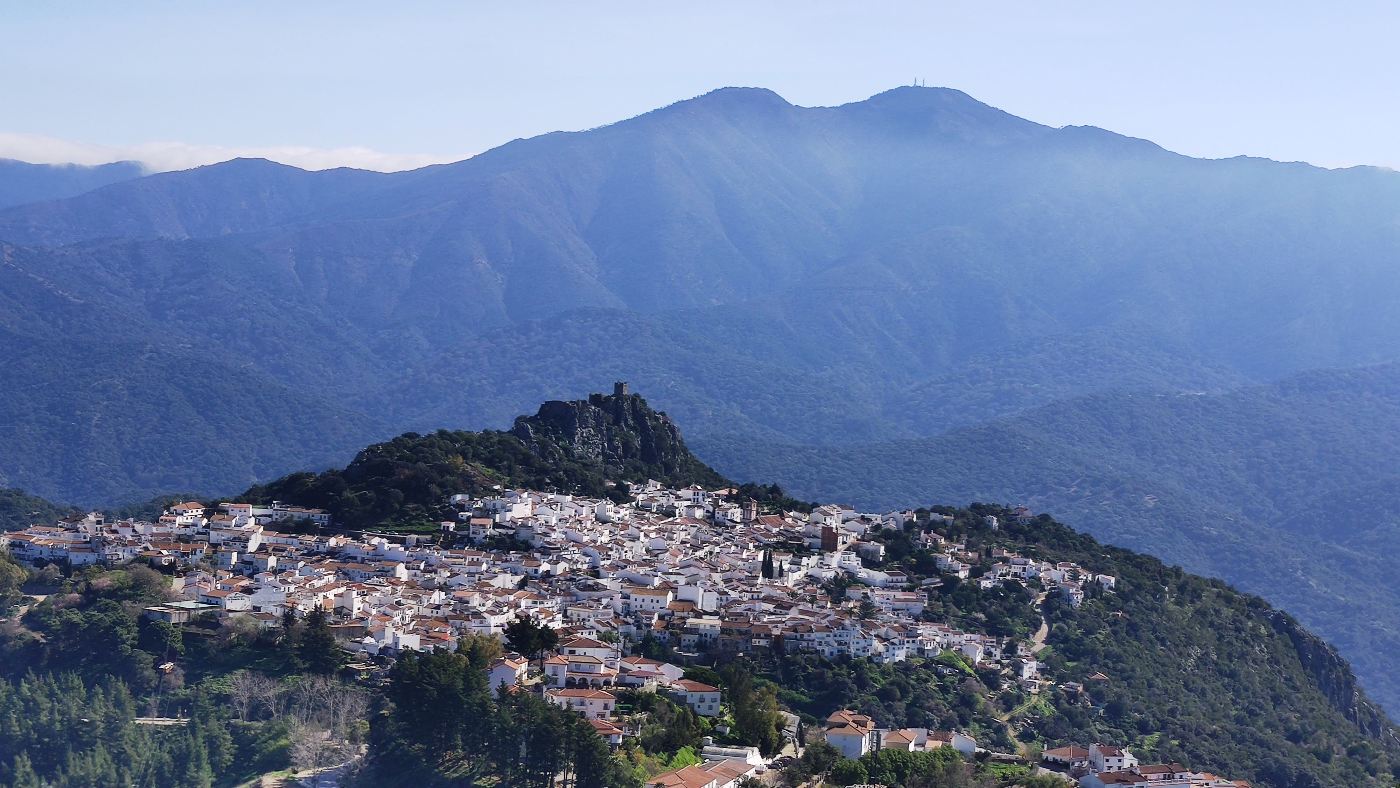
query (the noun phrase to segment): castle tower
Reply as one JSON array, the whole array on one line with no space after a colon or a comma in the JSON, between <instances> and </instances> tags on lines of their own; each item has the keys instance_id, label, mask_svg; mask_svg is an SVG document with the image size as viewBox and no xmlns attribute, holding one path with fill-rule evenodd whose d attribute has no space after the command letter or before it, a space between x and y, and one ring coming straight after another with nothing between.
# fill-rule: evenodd
<instances>
[{"instance_id":1,"label":"castle tower","mask_svg":"<svg viewBox=\"0 0 1400 788\"><path fill-rule=\"evenodd\" d=\"M629 395L629 387L627 381L619 381L614 383L614 397L625 397Z\"/></svg>"}]
</instances>

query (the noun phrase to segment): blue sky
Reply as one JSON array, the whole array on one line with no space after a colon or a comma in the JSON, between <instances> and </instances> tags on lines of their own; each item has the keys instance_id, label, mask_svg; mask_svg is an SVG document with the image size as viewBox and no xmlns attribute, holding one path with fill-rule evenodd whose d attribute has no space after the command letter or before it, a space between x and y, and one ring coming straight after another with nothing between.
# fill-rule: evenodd
<instances>
[{"instance_id":1,"label":"blue sky","mask_svg":"<svg viewBox=\"0 0 1400 788\"><path fill-rule=\"evenodd\" d=\"M0 13L0 155L35 160L90 162L135 156L158 168L186 166L241 154L265 155L311 168L341 164L391 169L463 158L517 137L600 125L725 85L769 86L797 105L829 105L855 100L912 80L959 88L992 105L1045 124L1095 124L1198 156L1256 155L1334 166L1368 163L1400 168L1400 102L1395 101L1400 6L1379 2L1044 2L561 2L455 3L267 2L122 2L12 3Z\"/></svg>"}]
</instances>

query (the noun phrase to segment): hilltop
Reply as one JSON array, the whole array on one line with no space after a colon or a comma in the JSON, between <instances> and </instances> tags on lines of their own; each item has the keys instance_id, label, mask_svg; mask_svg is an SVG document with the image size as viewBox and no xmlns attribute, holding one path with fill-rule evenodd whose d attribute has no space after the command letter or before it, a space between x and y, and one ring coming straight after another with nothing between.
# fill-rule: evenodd
<instances>
[{"instance_id":1,"label":"hilltop","mask_svg":"<svg viewBox=\"0 0 1400 788\"><path fill-rule=\"evenodd\" d=\"M438 521L455 517L447 498L456 493L473 494L501 487L549 489L594 496L627 495L616 483L654 480L673 485L727 486L728 481L689 453L677 425L620 383L612 395L594 394L585 400L545 402L534 416L519 416L509 431L466 432L441 430L427 435L411 433L363 449L345 469L298 473L252 488L242 497L254 502L280 501L327 510L344 527L363 528L391 522L400 525L419 523L435 529Z\"/></svg>"}]
</instances>

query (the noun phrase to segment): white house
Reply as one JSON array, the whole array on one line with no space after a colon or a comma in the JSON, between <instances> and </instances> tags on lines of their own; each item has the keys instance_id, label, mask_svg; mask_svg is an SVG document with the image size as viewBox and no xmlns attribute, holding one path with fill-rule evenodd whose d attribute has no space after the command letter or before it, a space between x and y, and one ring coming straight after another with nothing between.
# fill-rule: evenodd
<instances>
[{"instance_id":1,"label":"white house","mask_svg":"<svg viewBox=\"0 0 1400 788\"><path fill-rule=\"evenodd\" d=\"M845 758L858 758L874 749L876 729L874 721L870 717L847 710L838 710L829 716L826 723L825 739Z\"/></svg>"},{"instance_id":2,"label":"white house","mask_svg":"<svg viewBox=\"0 0 1400 788\"><path fill-rule=\"evenodd\" d=\"M1089 767L1091 772L1109 772L1126 771L1138 765L1138 760L1128 750L1109 745L1095 743L1089 747Z\"/></svg>"},{"instance_id":3,"label":"white house","mask_svg":"<svg viewBox=\"0 0 1400 788\"><path fill-rule=\"evenodd\" d=\"M714 717L720 715L721 693L718 688L692 680L682 679L672 683L671 687L674 695L681 699L698 715L709 717Z\"/></svg>"},{"instance_id":4,"label":"white house","mask_svg":"<svg viewBox=\"0 0 1400 788\"><path fill-rule=\"evenodd\" d=\"M488 685L493 691L504 683L508 687L516 687L526 674L528 661L522 657L512 656L506 656L496 660L488 670Z\"/></svg>"},{"instance_id":5,"label":"white house","mask_svg":"<svg viewBox=\"0 0 1400 788\"><path fill-rule=\"evenodd\" d=\"M548 689L545 694L549 701L559 706L579 712L587 719L609 719L616 707L616 697L605 690L581 688Z\"/></svg>"}]
</instances>

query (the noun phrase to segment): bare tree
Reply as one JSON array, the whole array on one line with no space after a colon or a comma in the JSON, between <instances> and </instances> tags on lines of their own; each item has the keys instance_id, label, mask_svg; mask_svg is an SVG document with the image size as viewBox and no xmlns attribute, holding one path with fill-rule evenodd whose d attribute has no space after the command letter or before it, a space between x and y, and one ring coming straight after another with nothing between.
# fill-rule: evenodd
<instances>
[{"instance_id":1,"label":"bare tree","mask_svg":"<svg viewBox=\"0 0 1400 788\"><path fill-rule=\"evenodd\" d=\"M348 742L358 743L361 725L369 716L369 700L367 694L361 688L346 684L341 686L341 691L333 695L328 710L330 728L336 736Z\"/></svg>"},{"instance_id":2,"label":"bare tree","mask_svg":"<svg viewBox=\"0 0 1400 788\"><path fill-rule=\"evenodd\" d=\"M369 698L362 688L334 678L323 676L307 676L300 681L292 694L289 712L295 726L323 731L327 740L324 744L345 760L358 750L369 709Z\"/></svg>"},{"instance_id":3,"label":"bare tree","mask_svg":"<svg viewBox=\"0 0 1400 788\"><path fill-rule=\"evenodd\" d=\"M281 705L280 701L284 691L283 686L276 680L263 674L250 671L239 671L230 677L230 692L231 700L243 721L251 720L259 711L263 717L280 718Z\"/></svg>"},{"instance_id":4,"label":"bare tree","mask_svg":"<svg viewBox=\"0 0 1400 788\"><path fill-rule=\"evenodd\" d=\"M247 671L238 671L230 676L229 682L230 690L230 700L239 715L240 720L248 721L254 706L262 694L259 685L268 679L260 674Z\"/></svg>"},{"instance_id":5,"label":"bare tree","mask_svg":"<svg viewBox=\"0 0 1400 788\"><path fill-rule=\"evenodd\" d=\"M312 725L294 724L289 732L290 742L290 755L293 767L299 771L311 771L316 774L313 779L318 786L320 782L319 770L343 763L351 754L349 748L342 742L338 740L326 729Z\"/></svg>"}]
</instances>

